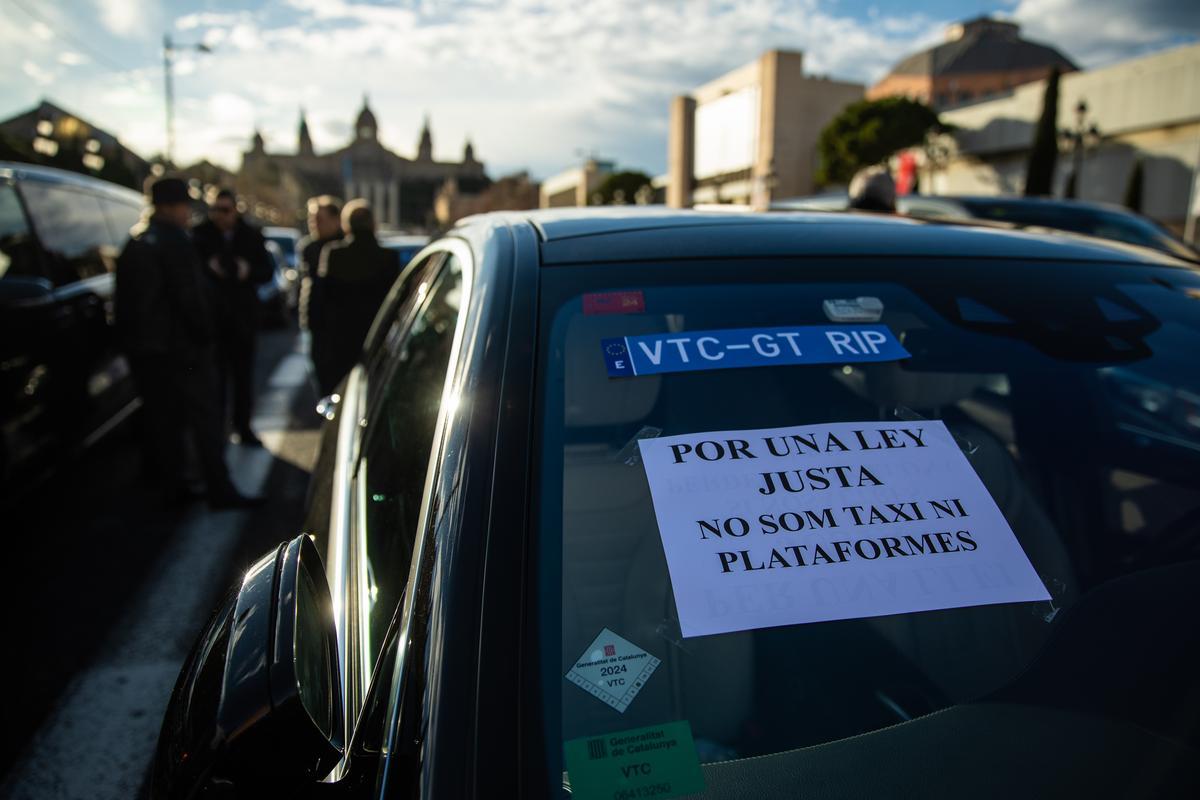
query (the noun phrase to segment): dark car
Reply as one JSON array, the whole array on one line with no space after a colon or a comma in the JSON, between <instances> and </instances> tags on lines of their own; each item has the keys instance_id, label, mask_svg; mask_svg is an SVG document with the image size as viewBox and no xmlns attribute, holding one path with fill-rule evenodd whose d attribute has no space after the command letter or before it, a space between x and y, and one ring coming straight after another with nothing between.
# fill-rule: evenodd
<instances>
[{"instance_id":1,"label":"dark car","mask_svg":"<svg viewBox=\"0 0 1200 800\"><path fill-rule=\"evenodd\" d=\"M430 242L429 237L420 235L387 234L380 237L378 242L384 247L396 251L403 266L407 264Z\"/></svg>"},{"instance_id":2,"label":"dark car","mask_svg":"<svg viewBox=\"0 0 1200 800\"><path fill-rule=\"evenodd\" d=\"M1158 223L1118 206L1071 200L974 196L948 196L940 199L958 204L973 218L1008 223L1020 227L1041 227L1078 233L1151 248L1179 257L1200 261L1200 253L1179 240ZM920 216L920 208L910 212Z\"/></svg>"},{"instance_id":3,"label":"dark car","mask_svg":"<svg viewBox=\"0 0 1200 800\"><path fill-rule=\"evenodd\" d=\"M4 401L0 419L0 495L8 499L55 468L69 454L100 439L138 407L127 360L118 352L112 327L115 260L143 211L142 195L106 182L58 170L0 162L0 396Z\"/></svg>"},{"instance_id":4,"label":"dark car","mask_svg":"<svg viewBox=\"0 0 1200 800\"><path fill-rule=\"evenodd\" d=\"M1012 228L1071 232L1150 248L1187 260L1200 261L1200 254L1157 222L1118 206L1107 204L1047 198L980 196L940 196L913 194L898 197L896 201L898 213L917 218L942 220L971 219L1000 223ZM776 201L770 207L776 211L845 211L848 207L848 196L838 193L830 193L817 196Z\"/></svg>"},{"instance_id":5,"label":"dark car","mask_svg":"<svg viewBox=\"0 0 1200 800\"><path fill-rule=\"evenodd\" d=\"M299 294L299 273L297 245L301 237L300 231L291 227L268 226L263 228L264 239L269 243L274 243L278 249L276 261L278 266L275 282L283 296L289 314L297 309Z\"/></svg>"},{"instance_id":6,"label":"dark car","mask_svg":"<svg viewBox=\"0 0 1200 800\"><path fill-rule=\"evenodd\" d=\"M266 239L265 246L272 263L271 279L257 285L255 289L258 300L261 320L264 325L271 327L282 327L290 322L293 308L292 295L293 283L286 277L289 270L283 250L273 239Z\"/></svg>"},{"instance_id":7,"label":"dark car","mask_svg":"<svg viewBox=\"0 0 1200 800\"><path fill-rule=\"evenodd\" d=\"M215 796L707 798L1199 796L1200 780L1200 372L1200 270L1165 256L1087 241L891 218L808 214L738 215L610 209L475 216L423 250L397 281L329 414L304 530L256 563L216 612L183 669L164 722L151 785L152 798Z\"/></svg>"}]
</instances>

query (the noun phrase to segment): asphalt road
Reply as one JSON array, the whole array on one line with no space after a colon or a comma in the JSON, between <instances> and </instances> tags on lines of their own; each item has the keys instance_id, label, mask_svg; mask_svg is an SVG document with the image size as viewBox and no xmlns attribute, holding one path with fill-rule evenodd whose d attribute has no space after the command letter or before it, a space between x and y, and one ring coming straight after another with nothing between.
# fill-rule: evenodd
<instances>
[{"instance_id":1,"label":"asphalt road","mask_svg":"<svg viewBox=\"0 0 1200 800\"><path fill-rule=\"evenodd\" d=\"M246 491L266 494L268 504L252 511L209 512L203 504L176 511L166 509L144 486L133 426L122 429L33 494L4 522L6 553L0 599L5 609L5 724L0 727L0 798L116 800L141 795L165 705L185 655L217 602L250 563L280 542L300 533L308 473L316 455L319 429L302 337L290 330L264 332L259 339L256 374L258 389L254 424L267 447L261 449L230 446L227 456L235 482Z\"/></svg>"}]
</instances>

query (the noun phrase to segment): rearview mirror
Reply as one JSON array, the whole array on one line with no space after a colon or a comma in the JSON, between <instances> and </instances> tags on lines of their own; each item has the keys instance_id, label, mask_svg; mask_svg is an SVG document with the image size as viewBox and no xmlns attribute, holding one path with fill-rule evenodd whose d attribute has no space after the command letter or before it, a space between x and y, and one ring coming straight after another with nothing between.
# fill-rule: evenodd
<instances>
[{"instance_id":1,"label":"rearview mirror","mask_svg":"<svg viewBox=\"0 0 1200 800\"><path fill-rule=\"evenodd\" d=\"M309 538L302 535L255 562L215 615L185 665L171 699L159 740L151 793L154 798L192 797L215 785L237 787L239 794L280 796L320 780L339 762L344 749L343 717L332 602L319 555Z\"/></svg>"}]
</instances>

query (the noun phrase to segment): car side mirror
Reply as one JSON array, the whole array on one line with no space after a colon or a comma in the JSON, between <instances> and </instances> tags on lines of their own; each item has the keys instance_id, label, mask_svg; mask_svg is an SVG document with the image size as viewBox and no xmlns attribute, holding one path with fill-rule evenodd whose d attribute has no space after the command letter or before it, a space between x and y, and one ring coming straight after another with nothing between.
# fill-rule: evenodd
<instances>
[{"instance_id":1,"label":"car side mirror","mask_svg":"<svg viewBox=\"0 0 1200 800\"><path fill-rule=\"evenodd\" d=\"M256 562L210 623L184 667L168 708L157 751L151 796L155 798L191 797L217 786L235 786L243 796L295 794L327 775L343 756L345 738L335 628L331 598L320 557L308 536L299 536Z\"/></svg>"}]
</instances>

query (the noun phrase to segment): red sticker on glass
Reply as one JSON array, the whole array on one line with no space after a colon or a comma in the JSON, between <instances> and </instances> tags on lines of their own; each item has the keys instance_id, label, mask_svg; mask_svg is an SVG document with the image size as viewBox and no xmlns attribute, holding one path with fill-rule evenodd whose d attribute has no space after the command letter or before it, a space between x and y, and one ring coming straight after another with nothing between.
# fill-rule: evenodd
<instances>
[{"instance_id":1,"label":"red sticker on glass","mask_svg":"<svg viewBox=\"0 0 1200 800\"><path fill-rule=\"evenodd\" d=\"M585 294L583 298L583 310L585 315L641 313L645 311L644 293L640 290L628 291Z\"/></svg>"}]
</instances>

